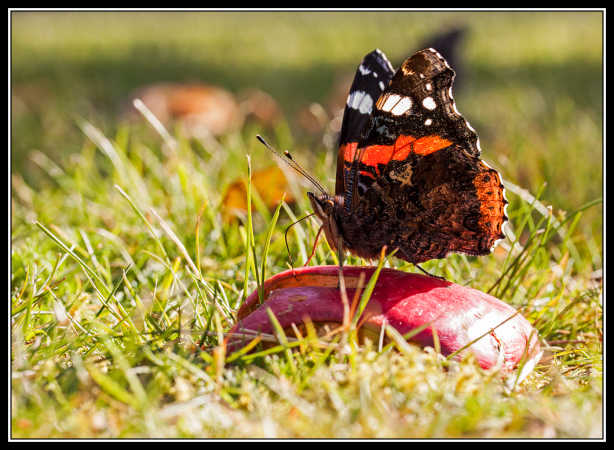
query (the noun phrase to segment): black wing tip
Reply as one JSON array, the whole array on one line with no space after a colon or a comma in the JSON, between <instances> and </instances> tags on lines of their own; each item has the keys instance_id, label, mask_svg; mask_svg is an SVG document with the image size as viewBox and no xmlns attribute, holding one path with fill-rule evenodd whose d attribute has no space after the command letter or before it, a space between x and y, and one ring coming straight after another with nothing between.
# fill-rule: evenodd
<instances>
[{"instance_id":1,"label":"black wing tip","mask_svg":"<svg viewBox=\"0 0 614 450\"><path fill-rule=\"evenodd\" d=\"M364 56L363 61L373 58L377 61L378 65L382 66L392 72L394 72L394 68L393 68L392 64L384 52L378 48L376 48Z\"/></svg>"}]
</instances>

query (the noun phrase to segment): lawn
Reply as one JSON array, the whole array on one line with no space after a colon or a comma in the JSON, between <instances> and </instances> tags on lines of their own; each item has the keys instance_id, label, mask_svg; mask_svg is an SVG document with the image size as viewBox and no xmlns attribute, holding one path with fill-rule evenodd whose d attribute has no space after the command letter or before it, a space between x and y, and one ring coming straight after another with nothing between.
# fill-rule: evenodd
<instances>
[{"instance_id":1,"label":"lawn","mask_svg":"<svg viewBox=\"0 0 614 450\"><path fill-rule=\"evenodd\" d=\"M603 438L603 339L602 294L603 236L603 40L602 12L178 12L86 13L17 11L11 13L11 437L24 438ZM365 54L378 46L396 66L435 35L462 25L467 31L459 51L459 84L454 94L459 109L481 136L482 158L501 172L508 192L509 237L488 257L454 255L422 265L429 273L490 293L518 309L537 330L546 354L524 382L511 386L496 373L482 370L471 357L456 361L414 346L358 344L350 334L328 343L305 339L291 352L283 345L227 355L221 339L235 322L237 309L262 280L289 267L284 232L290 223L311 211L301 180L289 180L297 202L271 210L249 189L250 212L237 220L225 220L223 192L235 180L272 164L273 157L255 138L260 133L281 150L286 148L328 188L333 189L335 150L320 134L306 131L297 119L306 105L326 105L338 80L352 73ZM205 139L190 138L179 125L157 130L144 115L129 123L121 112L135 88L158 81L201 81L221 86L236 94L248 88L260 88L278 101L283 117L271 127L250 121L234 131ZM300 264L307 259L319 226L314 219L294 226L288 236L289 251ZM336 256L321 239L310 265L336 264ZM414 266L391 257L384 265L406 271L417 271ZM349 256L347 265L368 264Z\"/></svg>"}]
</instances>

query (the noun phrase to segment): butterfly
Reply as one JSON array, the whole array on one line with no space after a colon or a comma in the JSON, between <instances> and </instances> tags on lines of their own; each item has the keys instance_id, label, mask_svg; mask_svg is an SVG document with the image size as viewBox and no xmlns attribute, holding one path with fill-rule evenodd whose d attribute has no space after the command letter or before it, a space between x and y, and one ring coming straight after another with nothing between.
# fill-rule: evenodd
<instances>
[{"instance_id":1,"label":"butterfly","mask_svg":"<svg viewBox=\"0 0 614 450\"><path fill-rule=\"evenodd\" d=\"M346 250L365 259L377 259L385 246L388 253L395 251L396 257L414 264L445 257L453 252L474 255L487 255L504 237L503 224L507 220L504 188L500 175L479 158L481 151L477 133L457 110L452 91L455 73L446 60L432 47L413 54L395 71L386 56L378 48L366 55L358 67L347 98L339 139L335 193L329 193L312 177L308 177L320 192L307 194L315 214L320 220L329 245L339 253L341 265Z\"/></svg>"}]
</instances>

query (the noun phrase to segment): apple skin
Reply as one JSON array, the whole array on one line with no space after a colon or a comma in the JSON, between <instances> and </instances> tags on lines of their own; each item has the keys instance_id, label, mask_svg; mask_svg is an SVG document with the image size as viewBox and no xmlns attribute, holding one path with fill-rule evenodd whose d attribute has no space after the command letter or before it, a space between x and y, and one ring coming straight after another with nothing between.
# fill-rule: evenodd
<instances>
[{"instance_id":1,"label":"apple skin","mask_svg":"<svg viewBox=\"0 0 614 450\"><path fill-rule=\"evenodd\" d=\"M499 364L503 372L513 372L523 360L522 379L531 371L542 355L537 332L526 319L508 304L481 291L429 276L383 268L359 324L377 333L385 322L403 335L425 324L431 324L409 340L422 346L434 346L433 329L437 332L441 353L447 356L461 349L477 338L475 342L459 353L458 358L466 351L471 351L482 368L489 369ZM269 307L284 329L291 329L292 324L301 325L307 315L314 324L343 322L344 308L338 283L338 266L311 266L280 272L264 282L264 302L260 303L257 289L248 297L238 312L238 321L229 334L229 344L232 348L237 346L239 338L233 338L232 334L247 330L265 333L274 333L267 311ZM354 298L360 275L364 274L363 287L377 268L345 266L343 271L349 302Z\"/></svg>"}]
</instances>

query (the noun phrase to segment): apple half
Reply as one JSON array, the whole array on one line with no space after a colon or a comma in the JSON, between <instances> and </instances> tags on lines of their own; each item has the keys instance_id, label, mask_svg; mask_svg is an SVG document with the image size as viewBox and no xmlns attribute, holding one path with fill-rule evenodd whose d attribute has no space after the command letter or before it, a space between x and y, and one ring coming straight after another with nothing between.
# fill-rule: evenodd
<instances>
[{"instance_id":1,"label":"apple half","mask_svg":"<svg viewBox=\"0 0 614 450\"><path fill-rule=\"evenodd\" d=\"M510 373L521 367L518 379L524 379L542 356L537 332L526 319L508 304L484 292L430 276L383 268L379 274L374 289L358 323L362 332L376 337L384 324L394 327L402 336L423 326L421 331L411 336L410 341L423 346L435 346L433 332L437 337L441 353L459 358L466 352L472 352L480 366L486 370L498 366L503 373ZM344 320L344 304L339 286L339 268L335 266L310 266L282 272L266 280L263 286L263 302L259 298L258 290L254 291L246 300L238 312L238 322L229 332L227 341L231 350L250 340L257 333L274 334L274 328L267 309L271 310L283 328L292 336L292 325L301 326L307 317L316 325L342 324ZM376 267L358 267L346 266L342 269L347 295L346 305L359 295L375 271Z\"/></svg>"}]
</instances>

